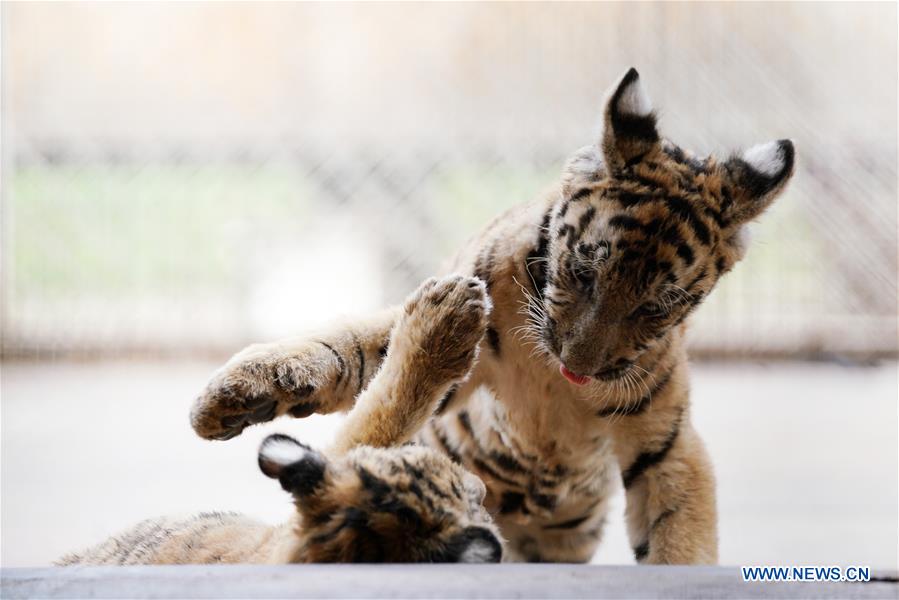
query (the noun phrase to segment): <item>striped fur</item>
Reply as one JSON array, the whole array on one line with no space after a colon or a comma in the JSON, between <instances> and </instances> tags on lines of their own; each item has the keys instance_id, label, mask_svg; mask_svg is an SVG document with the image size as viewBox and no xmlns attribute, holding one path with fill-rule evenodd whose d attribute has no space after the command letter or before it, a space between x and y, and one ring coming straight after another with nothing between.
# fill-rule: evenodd
<instances>
[{"instance_id":1,"label":"striped fur","mask_svg":"<svg viewBox=\"0 0 899 600\"><path fill-rule=\"evenodd\" d=\"M449 388L458 385L472 368L485 329L490 308L484 284L475 278L456 276L426 281L400 311L378 374L368 382L329 452L318 452L289 437L275 434L266 438L259 451L259 465L264 474L279 481L283 489L293 496L297 513L288 523L272 527L234 513L206 513L186 519L163 518L147 521L88 550L61 558L59 565L94 564L111 565L211 563L390 562L499 562L503 553L498 531L482 503L486 492L483 482L439 451L406 442L423 426Z\"/></svg>"},{"instance_id":2,"label":"striped fur","mask_svg":"<svg viewBox=\"0 0 899 600\"><path fill-rule=\"evenodd\" d=\"M794 171L794 150L790 141L771 142L721 161L712 157L698 158L659 136L655 115L637 72L631 69L611 91L604 112L604 130L597 143L579 150L568 163L557 187L544 197L497 217L451 262L451 270L483 279L494 305L480 357L470 376L445 393L434 416L416 437L477 474L488 484L486 502L506 539L510 559L537 561L587 561L600 541L610 495L620 480L627 496L627 522L636 560L649 563L712 563L718 560L714 479L704 447L691 422L684 337L688 317L745 253L744 225L762 213L781 192ZM352 405L352 392L344 392L337 374L339 362L351 370L356 363L349 339L356 340L372 369L393 321L389 314L334 328L318 339L334 347L336 357L308 338L266 345L237 356L208 387L195 405L194 428L206 438L228 438L254 421L252 394L282 394L280 374L290 370L294 389L309 385L319 413ZM278 415L307 400L287 396L278 400ZM243 388L236 401L230 382L234 378ZM244 420L233 426L231 414Z\"/></svg>"}]
</instances>

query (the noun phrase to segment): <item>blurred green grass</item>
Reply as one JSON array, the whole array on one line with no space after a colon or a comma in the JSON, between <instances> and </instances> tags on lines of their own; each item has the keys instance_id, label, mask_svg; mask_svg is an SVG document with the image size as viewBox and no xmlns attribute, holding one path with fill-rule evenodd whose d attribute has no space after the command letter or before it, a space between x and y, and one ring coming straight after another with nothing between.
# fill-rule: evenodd
<instances>
[{"instance_id":1,"label":"blurred green grass","mask_svg":"<svg viewBox=\"0 0 899 600\"><path fill-rule=\"evenodd\" d=\"M228 255L223 251L222 240L260 222L302 218L309 208L310 190L304 179L291 169L274 167L148 165L144 166L33 166L15 169L12 173L8 198L11 203L12 259L15 291L20 294L37 291L49 296L64 296L79 292L114 295L134 290L177 290L219 287L233 275Z\"/></svg>"},{"instance_id":2,"label":"blurred green grass","mask_svg":"<svg viewBox=\"0 0 899 600\"><path fill-rule=\"evenodd\" d=\"M279 226L292 235L301 235L306 217L322 208L315 181L308 174L286 165L152 165L24 166L11 171L8 198L11 208L11 238L5 245L13 276L5 279L17 299L40 297L42 301L64 300L73 296L115 298L125 296L229 290L241 285L242 271L234 266L235 253ZM744 307L746 301L759 302L789 310L823 302L810 260L818 254L816 233L804 217L796 195L788 192L756 226L750 253L734 274L727 276L709 302L717 311ZM433 265L450 254L494 216L511 207L534 198L556 179L561 165L538 168L500 163L489 165L443 167L421 185L422 209L431 212L436 229L423 247L409 250L433 254Z\"/></svg>"}]
</instances>

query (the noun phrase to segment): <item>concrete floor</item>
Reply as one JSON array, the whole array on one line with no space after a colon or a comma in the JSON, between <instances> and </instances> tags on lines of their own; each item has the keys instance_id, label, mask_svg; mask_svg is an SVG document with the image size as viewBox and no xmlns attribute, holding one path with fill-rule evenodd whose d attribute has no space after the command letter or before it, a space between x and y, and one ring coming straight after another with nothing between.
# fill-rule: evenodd
<instances>
[{"instance_id":1,"label":"concrete floor","mask_svg":"<svg viewBox=\"0 0 899 600\"><path fill-rule=\"evenodd\" d=\"M899 588L895 572L872 573L870 582L744 582L738 567L643 566L639 567L553 564L455 565L314 565L267 566L229 565L109 567L22 568L0 569L0 594L5 600L40 598L320 598L348 599L359 598L407 599L438 598L540 598L620 598L660 599L683 598L746 599L896 599Z\"/></svg>"},{"instance_id":2,"label":"concrete floor","mask_svg":"<svg viewBox=\"0 0 899 600\"><path fill-rule=\"evenodd\" d=\"M194 437L187 420L189 403L216 365L202 362L108 363L3 363L2 368L2 495L0 511L0 563L5 567L46 565L65 552L89 545L145 517L217 509L239 510L274 523L291 513L290 501L275 483L258 473L255 452L260 439L272 431L285 431L311 444L324 445L334 429L336 419L315 416L304 420L283 420L250 430L231 442L206 442ZM693 370L694 418L711 451L718 472L721 564L859 565L895 570L897 563L897 476L897 364L863 368L801 363L741 364L696 364ZM623 498L618 497L604 544L594 558L595 563L628 564L633 561L622 523Z\"/></svg>"}]
</instances>

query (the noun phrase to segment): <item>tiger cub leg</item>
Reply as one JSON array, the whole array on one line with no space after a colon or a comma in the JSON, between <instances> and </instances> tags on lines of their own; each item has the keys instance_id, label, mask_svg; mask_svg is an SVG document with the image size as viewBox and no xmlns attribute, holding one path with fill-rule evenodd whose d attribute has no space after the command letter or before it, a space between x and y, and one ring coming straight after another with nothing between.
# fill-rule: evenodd
<instances>
[{"instance_id":1,"label":"tiger cub leg","mask_svg":"<svg viewBox=\"0 0 899 600\"><path fill-rule=\"evenodd\" d=\"M690 421L685 364L677 366L668 385L655 397L650 410L618 419L613 425L613 437L626 495L626 518L629 535L637 562L647 564L713 564L717 562L717 520L714 476L711 462L700 438Z\"/></svg>"},{"instance_id":2,"label":"tiger cub leg","mask_svg":"<svg viewBox=\"0 0 899 600\"><path fill-rule=\"evenodd\" d=\"M393 308L366 319L342 324L318 335L272 343L252 345L237 354L215 373L203 392L194 402L191 412L191 423L197 434L204 438L223 440L238 436L247 425L265 422L285 414L300 418L316 413L325 414L349 409L367 382L378 370L385 354L391 329L400 312L400 308Z\"/></svg>"},{"instance_id":3,"label":"tiger cub leg","mask_svg":"<svg viewBox=\"0 0 899 600\"><path fill-rule=\"evenodd\" d=\"M440 279L429 279L407 299L390 337L389 349L381 369L357 400L355 406L337 435L332 451L343 452L357 445L385 447L402 444L412 438L433 414L439 403L451 389L468 375L476 359L479 343L486 331L490 305L484 282L476 278L454 275Z\"/></svg>"}]
</instances>

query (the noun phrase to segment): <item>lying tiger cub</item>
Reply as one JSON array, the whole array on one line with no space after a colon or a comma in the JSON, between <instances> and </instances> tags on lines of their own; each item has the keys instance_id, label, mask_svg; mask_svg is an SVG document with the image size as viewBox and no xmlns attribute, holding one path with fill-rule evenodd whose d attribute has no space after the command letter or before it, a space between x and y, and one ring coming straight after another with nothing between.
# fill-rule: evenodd
<instances>
[{"instance_id":1,"label":"lying tiger cub","mask_svg":"<svg viewBox=\"0 0 899 600\"><path fill-rule=\"evenodd\" d=\"M415 445L404 445L432 414L448 389L464 380L476 359L478 345L486 329L490 306L483 281L470 277L454 276L426 281L407 301L392 334L390 348L382 367L359 398L330 451L318 452L280 433L266 437L259 450L259 466L265 475L278 480L294 498L298 514L284 525L270 526L235 513L203 513L188 519L151 519L86 551L65 556L57 564L64 565L355 562L500 562L503 552L497 529L482 504L486 488L480 479L435 450ZM407 369L410 363L419 364L421 369Z\"/></svg>"}]
</instances>

